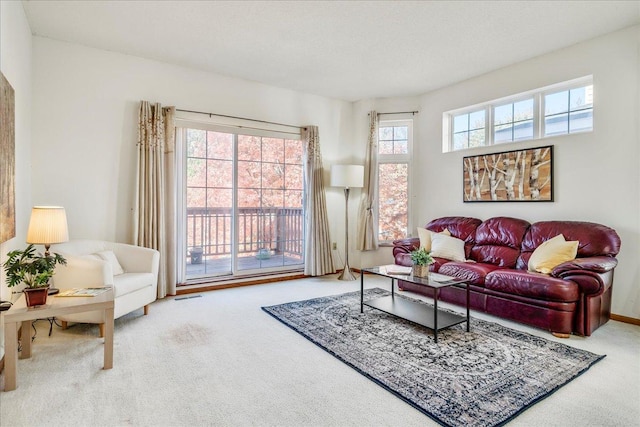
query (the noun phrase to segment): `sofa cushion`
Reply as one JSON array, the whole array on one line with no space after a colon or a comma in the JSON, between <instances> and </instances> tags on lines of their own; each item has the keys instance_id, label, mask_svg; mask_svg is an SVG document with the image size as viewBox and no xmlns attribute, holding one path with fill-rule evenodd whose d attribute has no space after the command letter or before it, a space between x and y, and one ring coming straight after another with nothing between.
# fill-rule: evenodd
<instances>
[{"instance_id":1,"label":"sofa cushion","mask_svg":"<svg viewBox=\"0 0 640 427\"><path fill-rule=\"evenodd\" d=\"M557 266L565 262L570 261L575 259L579 242L575 241L566 242L562 233L546 241L536 248L529 258L528 266L528 270L548 274Z\"/></svg>"},{"instance_id":2,"label":"sofa cushion","mask_svg":"<svg viewBox=\"0 0 640 427\"><path fill-rule=\"evenodd\" d=\"M154 284L154 278L152 273L125 273L114 277L114 294L115 298L131 293Z\"/></svg>"},{"instance_id":3,"label":"sofa cushion","mask_svg":"<svg viewBox=\"0 0 640 427\"><path fill-rule=\"evenodd\" d=\"M517 263L517 268L522 269L527 269L529 259L534 250L544 242L560 234L564 236L567 241L579 241L577 258L599 256L611 256L615 257L620 251L620 239L617 233L612 228L596 223L576 221L543 221L532 224L524 237L521 248L521 253Z\"/></svg>"},{"instance_id":4,"label":"sofa cushion","mask_svg":"<svg viewBox=\"0 0 640 427\"><path fill-rule=\"evenodd\" d=\"M471 249L469 258L481 263L493 264L500 267L514 268L516 265L523 239L530 223L524 220L507 217L495 217L487 220L478 226L475 237L475 244Z\"/></svg>"},{"instance_id":5,"label":"sofa cushion","mask_svg":"<svg viewBox=\"0 0 640 427\"><path fill-rule=\"evenodd\" d=\"M468 258L472 245L473 247L476 228L483 222L477 218L461 217L442 217L433 220L428 223L425 228L435 232L440 232L446 229L451 233L451 236L461 239L465 242L465 258Z\"/></svg>"},{"instance_id":6,"label":"sofa cushion","mask_svg":"<svg viewBox=\"0 0 640 427\"><path fill-rule=\"evenodd\" d=\"M470 284L481 286L484 286L485 278L487 274L499 268L498 266L492 264L463 262L449 262L443 265L442 265L438 272L445 275L463 279Z\"/></svg>"},{"instance_id":7,"label":"sofa cushion","mask_svg":"<svg viewBox=\"0 0 640 427\"><path fill-rule=\"evenodd\" d=\"M429 252L431 251L432 243L432 236L433 232L424 228L417 227L418 236L420 241L420 247L424 249ZM439 233L450 236L452 234L446 229Z\"/></svg>"},{"instance_id":8,"label":"sofa cushion","mask_svg":"<svg viewBox=\"0 0 640 427\"><path fill-rule=\"evenodd\" d=\"M485 288L507 294L511 294L550 301L571 302L576 302L579 298L579 287L574 281L555 278L543 274L511 269L499 269L487 274L485 278Z\"/></svg>"},{"instance_id":9,"label":"sofa cushion","mask_svg":"<svg viewBox=\"0 0 640 427\"><path fill-rule=\"evenodd\" d=\"M440 233L432 233L431 251L431 255L436 257L443 258L455 261L465 261L465 245L463 240Z\"/></svg>"}]
</instances>

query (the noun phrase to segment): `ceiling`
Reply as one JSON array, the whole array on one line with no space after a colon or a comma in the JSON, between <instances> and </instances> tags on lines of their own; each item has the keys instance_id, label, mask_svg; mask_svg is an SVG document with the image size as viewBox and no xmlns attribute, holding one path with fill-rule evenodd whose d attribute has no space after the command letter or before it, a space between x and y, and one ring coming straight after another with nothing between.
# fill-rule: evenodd
<instances>
[{"instance_id":1,"label":"ceiling","mask_svg":"<svg viewBox=\"0 0 640 427\"><path fill-rule=\"evenodd\" d=\"M111 51L152 59L303 92L352 101L368 98L417 95L604 34L640 23L640 1L265 1L43 1L25 0L23 4L33 34Z\"/></svg>"}]
</instances>

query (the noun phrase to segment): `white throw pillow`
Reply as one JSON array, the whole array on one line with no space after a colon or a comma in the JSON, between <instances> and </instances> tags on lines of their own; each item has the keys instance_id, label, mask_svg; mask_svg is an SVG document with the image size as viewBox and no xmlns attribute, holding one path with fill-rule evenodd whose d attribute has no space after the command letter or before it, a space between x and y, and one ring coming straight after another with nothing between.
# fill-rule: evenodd
<instances>
[{"instance_id":1,"label":"white throw pillow","mask_svg":"<svg viewBox=\"0 0 640 427\"><path fill-rule=\"evenodd\" d=\"M440 233L433 233L431 236L431 255L437 257L448 259L454 261L465 262L465 255L464 242L460 239Z\"/></svg>"},{"instance_id":2,"label":"white throw pillow","mask_svg":"<svg viewBox=\"0 0 640 427\"><path fill-rule=\"evenodd\" d=\"M117 259L113 251L103 251L95 254L105 261L109 263L112 268L112 272L114 276L123 274L124 271Z\"/></svg>"},{"instance_id":3,"label":"white throw pillow","mask_svg":"<svg viewBox=\"0 0 640 427\"><path fill-rule=\"evenodd\" d=\"M417 227L418 235L420 242L420 248L424 248L426 251L430 252L432 247L432 234L443 234L448 236L452 235L451 234L448 229L445 229L439 233L435 233L431 231L421 227Z\"/></svg>"}]
</instances>

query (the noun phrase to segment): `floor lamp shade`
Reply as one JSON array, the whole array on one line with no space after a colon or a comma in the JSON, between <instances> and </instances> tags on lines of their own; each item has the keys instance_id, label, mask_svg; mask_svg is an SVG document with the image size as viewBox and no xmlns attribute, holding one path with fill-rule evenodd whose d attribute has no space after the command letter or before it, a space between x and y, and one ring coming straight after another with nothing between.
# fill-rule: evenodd
<instances>
[{"instance_id":1,"label":"floor lamp shade","mask_svg":"<svg viewBox=\"0 0 640 427\"><path fill-rule=\"evenodd\" d=\"M355 188L359 188L363 187L364 181L364 166L360 165L333 165L331 168L331 187Z\"/></svg>"},{"instance_id":2,"label":"floor lamp shade","mask_svg":"<svg viewBox=\"0 0 640 427\"><path fill-rule=\"evenodd\" d=\"M351 271L348 259L348 252L349 248L348 239L349 230L348 219L348 204L350 188L361 188L364 184L364 167L360 165L333 165L331 169L331 186L336 187L343 187L345 196L345 264L342 272L338 278L340 280L357 280Z\"/></svg>"},{"instance_id":3,"label":"floor lamp shade","mask_svg":"<svg viewBox=\"0 0 640 427\"><path fill-rule=\"evenodd\" d=\"M27 235L27 243L34 244L42 244L47 248L52 244L69 241L66 213L64 207L52 206L35 206L32 209Z\"/></svg>"}]
</instances>

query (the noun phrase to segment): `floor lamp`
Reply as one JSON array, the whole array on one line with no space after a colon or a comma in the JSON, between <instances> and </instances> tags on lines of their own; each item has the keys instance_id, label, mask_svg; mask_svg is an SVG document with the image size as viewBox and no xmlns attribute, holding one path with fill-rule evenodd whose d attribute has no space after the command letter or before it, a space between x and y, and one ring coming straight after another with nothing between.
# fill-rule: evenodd
<instances>
[{"instance_id":1,"label":"floor lamp","mask_svg":"<svg viewBox=\"0 0 640 427\"><path fill-rule=\"evenodd\" d=\"M360 165L333 165L331 168L331 187L344 187L345 203L345 263L344 268L338 279L350 281L357 280L351 271L348 259L349 248L348 239L349 234L348 217L348 205L350 188L359 188L363 187L364 177L364 167Z\"/></svg>"}]
</instances>

